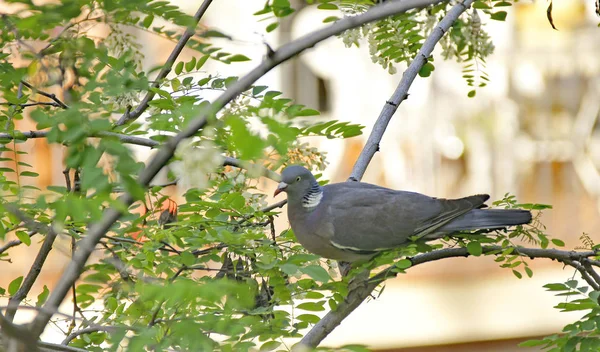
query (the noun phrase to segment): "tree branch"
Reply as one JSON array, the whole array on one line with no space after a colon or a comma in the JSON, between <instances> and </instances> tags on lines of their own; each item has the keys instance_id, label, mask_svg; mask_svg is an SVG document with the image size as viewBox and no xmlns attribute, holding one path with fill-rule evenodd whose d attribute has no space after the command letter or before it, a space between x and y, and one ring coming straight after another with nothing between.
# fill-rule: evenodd
<instances>
[{"instance_id":1,"label":"tree branch","mask_svg":"<svg viewBox=\"0 0 600 352\"><path fill-rule=\"evenodd\" d=\"M23 241L18 240L13 240L6 243L5 244L4 246L0 247L0 254L1 254L10 248L17 246L23 243L21 242ZM28 234L29 237L32 237L38 233L37 231L29 231Z\"/></svg>"},{"instance_id":2,"label":"tree branch","mask_svg":"<svg viewBox=\"0 0 600 352\"><path fill-rule=\"evenodd\" d=\"M362 15L342 19L327 27L304 36L283 46L275 52L248 74L236 82L221 95L198 117L190 122L187 128L166 142L149 162L138 178L138 183L145 188L173 155L177 146L181 141L194 135L206 126L209 117L213 116L228 103L242 92L250 88L254 82L276 66L325 39L352 28L393 15L405 12L412 9L421 8L443 1L441 0L406 0L399 2L388 2L374 7ZM118 199L123 203L123 207L107 209L101 221L91 226L86 237L80 243L76 252L44 306L31 324L32 338L37 339L44 329L53 314L57 309L67 294L72 284L79 276L87 260L100 240L119 218L122 214L120 209L124 209L133 203L134 199L131 194L125 194Z\"/></svg>"},{"instance_id":3,"label":"tree branch","mask_svg":"<svg viewBox=\"0 0 600 352\"><path fill-rule=\"evenodd\" d=\"M474 0L465 0L453 6L435 28L423 44L418 54L404 73L398 87L384 106L362 151L352 170L349 181L360 181L367 167L375 153L379 148L379 144L388 125L399 105L408 95L408 91L416 76L428 59L436 45L443 36L450 28L463 12L469 8ZM370 295L372 291L379 283L374 284L358 285L349 292L344 302L338 306L335 311L331 311L316 324L300 341L301 346L317 347L321 341Z\"/></svg>"},{"instance_id":4,"label":"tree branch","mask_svg":"<svg viewBox=\"0 0 600 352\"><path fill-rule=\"evenodd\" d=\"M63 109L67 109L68 107L66 104L56 97L56 95L39 90L28 83L24 81L20 81L20 85L21 84L28 88L33 92L46 97L52 100L57 105L54 105L60 107Z\"/></svg>"},{"instance_id":5,"label":"tree branch","mask_svg":"<svg viewBox=\"0 0 600 352\"><path fill-rule=\"evenodd\" d=\"M392 265L376 275L363 285L359 285L350 291L346 299L337 306L336 310L328 313L305 335L300 344L311 347L315 347L349 315L354 310L363 302L380 283L388 279L396 276L397 272L393 271L396 267ZM585 251L581 252L552 249L513 247L513 253L525 256L531 258L544 258L558 261L569 265L574 261L580 261L590 257L598 256L600 253L593 251ZM418 255L409 259L412 263L411 267L443 259L457 257L469 257L470 255L466 248L446 248ZM500 246L483 246L483 254L496 253L506 249Z\"/></svg>"},{"instance_id":6,"label":"tree branch","mask_svg":"<svg viewBox=\"0 0 600 352\"><path fill-rule=\"evenodd\" d=\"M9 211L15 214L23 222L27 224L33 223L37 225L36 232L46 233L46 236L42 245L27 275L16 293L10 298L6 312L6 318L12 322L19 306L22 301L28 294L38 277L56 238L58 234L50 227L46 228L42 230L39 224L22 213L17 209L12 209L12 207L7 207Z\"/></svg>"},{"instance_id":7,"label":"tree branch","mask_svg":"<svg viewBox=\"0 0 600 352\"><path fill-rule=\"evenodd\" d=\"M464 0L453 6L453 7L432 31L428 38L424 42L418 54L403 74L400 83L390 98L385 104L362 151L352 170L349 181L360 181L362 178L367 167L375 153L379 150L379 144L390 121L401 102L408 97L408 91L414 80L431 55L433 50L439 41L459 17L464 12L471 6L474 0Z\"/></svg>"},{"instance_id":8,"label":"tree branch","mask_svg":"<svg viewBox=\"0 0 600 352\"><path fill-rule=\"evenodd\" d=\"M195 33L195 28L212 2L212 0L205 0L200 6L194 16L195 23L194 27L189 27L181 37L160 71L158 74L152 87L155 88L159 88L162 80L169 74L176 60L189 40ZM136 120L149 106L149 102L152 100L156 93L150 89L135 110L126 112L115 124L115 126L120 126L126 123Z\"/></svg>"}]
</instances>

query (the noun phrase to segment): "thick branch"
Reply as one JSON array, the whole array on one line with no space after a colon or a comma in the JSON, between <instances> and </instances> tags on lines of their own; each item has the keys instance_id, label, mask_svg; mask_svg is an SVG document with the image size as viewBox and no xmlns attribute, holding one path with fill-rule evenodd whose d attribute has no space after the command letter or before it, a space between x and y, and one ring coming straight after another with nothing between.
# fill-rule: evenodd
<instances>
[{"instance_id":1,"label":"thick branch","mask_svg":"<svg viewBox=\"0 0 600 352\"><path fill-rule=\"evenodd\" d=\"M181 37L160 71L157 76L153 85L153 88L159 88L162 80L169 74L176 60L189 40L195 33L195 28L212 2L212 0L204 0L194 16L194 26L187 29ZM135 110L126 112L114 125L119 126L134 120L138 118L149 106L149 102L152 100L156 93L150 89Z\"/></svg>"},{"instance_id":2,"label":"thick branch","mask_svg":"<svg viewBox=\"0 0 600 352\"><path fill-rule=\"evenodd\" d=\"M139 175L138 182L142 187L147 187L152 179L172 157L177 146L183 139L191 137L206 126L209 117L213 116L228 103L242 92L250 88L254 82L276 66L321 41L349 29L396 14L405 12L412 9L425 7L439 2L442 0L406 0L399 2L389 2L376 6L364 14L340 20L330 26L307 35L285 45L271 55L257 67L230 87L220 96L197 118L191 121L186 129L166 142L148 163L146 167ZM91 226L86 237L80 241L78 248L63 274L56 287L52 292L43 308L31 324L32 338L37 339L52 316L51 312L55 312L67 294L72 284L79 276L86 262L96 245L122 214L117 208L111 208L106 211L101 221ZM118 209L124 209L133 203L134 199L130 194L126 194L119 198L124 206Z\"/></svg>"},{"instance_id":3,"label":"thick branch","mask_svg":"<svg viewBox=\"0 0 600 352\"><path fill-rule=\"evenodd\" d=\"M424 42L418 54L403 74L400 83L390 98L385 104L361 153L352 170L349 180L354 181L360 181L362 178L367 167L374 155L379 149L379 144L390 121L401 102L407 98L409 89L417 75L428 60L438 42L450 28L462 13L468 9L474 0L465 0L455 5L432 31L428 38Z\"/></svg>"},{"instance_id":4,"label":"thick branch","mask_svg":"<svg viewBox=\"0 0 600 352\"><path fill-rule=\"evenodd\" d=\"M376 275L363 285L359 285L350 291L345 300L338 305L337 309L326 314L304 337L300 343L310 347L315 347L349 315L354 310L363 302L380 283L388 279L397 275L393 266L381 272ZM558 261L570 265L574 261L580 261L587 258L598 256L600 253L593 251L586 251L580 252L549 249L514 247L513 253L532 258L544 258ZM446 248L418 255L412 258L408 258L412 263L411 267L426 263L448 258L459 257L469 257L470 255L466 248ZM483 254L496 253L506 249L499 246L483 246Z\"/></svg>"}]
</instances>

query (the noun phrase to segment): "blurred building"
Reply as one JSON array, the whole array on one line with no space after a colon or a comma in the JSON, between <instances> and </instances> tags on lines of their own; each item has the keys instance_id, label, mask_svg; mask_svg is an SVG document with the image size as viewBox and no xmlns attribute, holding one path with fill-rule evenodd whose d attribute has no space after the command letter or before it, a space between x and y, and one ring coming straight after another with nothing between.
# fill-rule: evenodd
<instances>
[{"instance_id":1,"label":"blurred building","mask_svg":"<svg viewBox=\"0 0 600 352\"><path fill-rule=\"evenodd\" d=\"M523 202L552 204L555 208L545 212L542 219L551 235L565 240L569 249L580 245L579 237L585 232L600 243L600 64L599 19L595 17L592 0L554 3L554 22L559 31L553 30L546 19L546 2L520 3L511 8L506 22L484 21L484 27L492 37L497 50L488 60L489 86L478 90L476 98L467 98L468 88L462 78L461 65L436 58L436 69L428 79L417 78L410 91L409 99L404 101L389 126L378 153L366 173L364 181L399 189L412 190L440 197L456 197L477 193L490 193L497 200L509 191ZM332 347L356 342L387 351L516 351L518 341L559 332L564 325L579 317L575 314L560 313L552 308L560 300L541 288L545 283L566 281L574 272L552 261L531 260L534 278L517 280L509 270L499 268L492 258L446 259L418 267L389 282L381 296L362 305L325 340L324 344ZM371 61L366 47L346 49L340 39L332 38L263 77L260 83L282 91L287 96L323 112L319 119L337 119L365 125L364 135L347 140L313 139L314 144L327 153L330 164L325 176L335 182L346 179L380 111L400 80L402 71L392 76ZM221 43L251 58L252 62L226 66L210 62L208 69L227 75L242 75L256 65L265 53L264 41L275 47L323 25L321 20L333 13L306 7L286 19L275 33L263 37L265 22L259 22L251 15L263 6L263 1L219 0L212 4L203 22L207 27L216 27L235 39ZM65 183L61 168L62 156L59 148L38 139L22 144L30 153L25 161L41 170L40 186ZM146 64L150 66L165 61L172 45L148 34L139 34L146 54ZM0 263L2 284L29 270L31 248L13 248L21 266ZM44 280L32 292L39 292L44 283L52 286L69 255L69 243L59 244L63 249L52 253L54 266L44 269ZM193 13L201 1L173 1ZM32 121L19 121L20 130L36 129ZM148 150L140 149L140 158L147 157ZM279 226L288 226L283 214ZM183 52L183 60L194 53Z\"/></svg>"}]
</instances>

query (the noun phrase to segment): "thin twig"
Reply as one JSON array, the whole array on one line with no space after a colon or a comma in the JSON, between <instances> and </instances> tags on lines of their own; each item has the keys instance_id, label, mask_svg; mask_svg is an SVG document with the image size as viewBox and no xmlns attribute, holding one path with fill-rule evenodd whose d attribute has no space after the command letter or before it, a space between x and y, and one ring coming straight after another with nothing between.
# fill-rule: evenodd
<instances>
[{"instance_id":1,"label":"thin twig","mask_svg":"<svg viewBox=\"0 0 600 352\"><path fill-rule=\"evenodd\" d=\"M30 84L24 81L20 81L21 85L22 84L28 88L33 91L33 92L46 97L52 100L60 107L64 109L68 109L68 106L58 98L57 98L55 94L46 92L38 89L34 87Z\"/></svg>"},{"instance_id":2,"label":"thin twig","mask_svg":"<svg viewBox=\"0 0 600 352\"><path fill-rule=\"evenodd\" d=\"M158 74L152 87L155 88L159 88L163 79L167 77L181 52L189 40L195 33L195 28L212 2L212 0L205 0L200 6L194 16L194 27L189 27L180 38L178 42ZM136 109L132 111L128 111L115 123L115 127L128 123L135 120L140 117L143 112L149 107L149 103L156 94L153 90L149 90Z\"/></svg>"},{"instance_id":3,"label":"thin twig","mask_svg":"<svg viewBox=\"0 0 600 352\"><path fill-rule=\"evenodd\" d=\"M21 242L23 241L16 239L18 240L13 240L6 243L1 247L0 248L0 254L1 254L10 248L17 246L23 243ZM30 238L39 233L36 231L29 231L27 234Z\"/></svg>"}]
</instances>

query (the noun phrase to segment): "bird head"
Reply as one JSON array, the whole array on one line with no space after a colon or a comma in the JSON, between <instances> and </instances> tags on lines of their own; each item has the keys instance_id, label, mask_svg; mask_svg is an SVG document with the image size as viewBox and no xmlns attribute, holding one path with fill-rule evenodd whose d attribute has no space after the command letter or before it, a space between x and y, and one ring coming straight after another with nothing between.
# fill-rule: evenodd
<instances>
[{"instance_id":1,"label":"bird head","mask_svg":"<svg viewBox=\"0 0 600 352\"><path fill-rule=\"evenodd\" d=\"M279 193L284 192L288 193L288 197L296 195L301 196L307 194L316 182L315 178L310 171L303 167L298 165L293 165L285 168L281 174L281 181L275 191L274 196L277 196Z\"/></svg>"}]
</instances>

